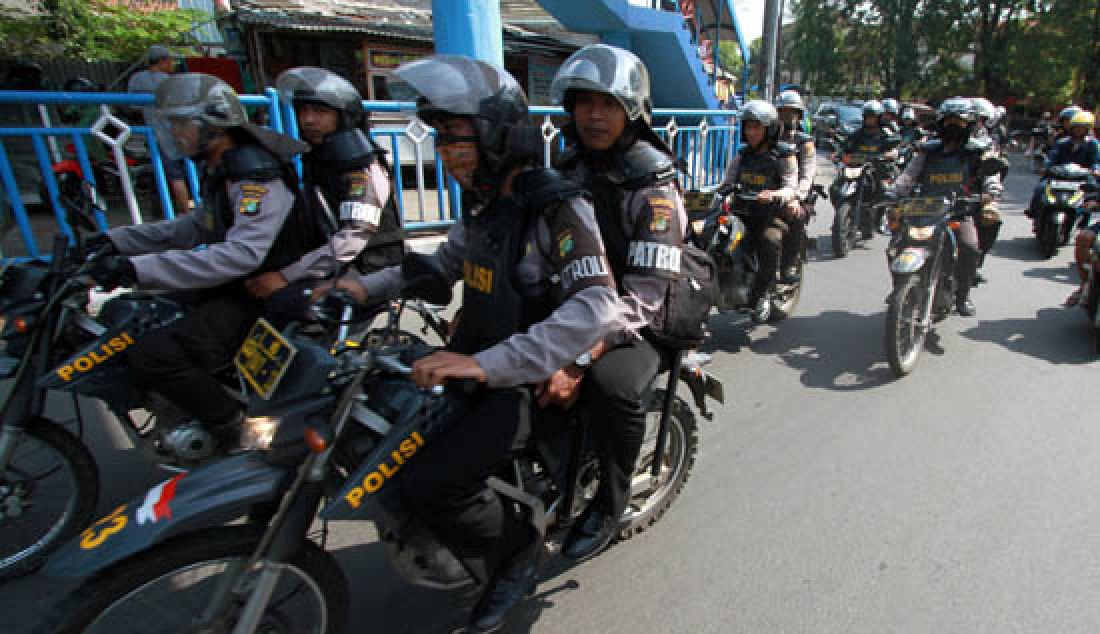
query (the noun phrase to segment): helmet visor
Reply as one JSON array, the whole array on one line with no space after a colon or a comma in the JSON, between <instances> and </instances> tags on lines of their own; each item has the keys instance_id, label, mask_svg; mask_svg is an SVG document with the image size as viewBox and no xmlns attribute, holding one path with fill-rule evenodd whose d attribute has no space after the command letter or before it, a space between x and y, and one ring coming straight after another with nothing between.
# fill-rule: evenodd
<instances>
[{"instance_id":1,"label":"helmet visor","mask_svg":"<svg viewBox=\"0 0 1100 634\"><path fill-rule=\"evenodd\" d=\"M319 103L338 110L350 109L360 101L360 95L350 82L336 74L320 68L310 67L302 67L286 71L279 76L276 83L276 88L282 100L294 104L304 101Z\"/></svg>"},{"instance_id":2,"label":"helmet visor","mask_svg":"<svg viewBox=\"0 0 1100 634\"><path fill-rule=\"evenodd\" d=\"M633 120L645 115L645 106L650 100L650 86L648 74L644 65L632 52L605 45L592 45L574 53L556 73L551 86L551 94L555 104L565 104L567 92L574 90L581 90L607 93L617 98L623 105L629 118Z\"/></svg>"},{"instance_id":3,"label":"helmet visor","mask_svg":"<svg viewBox=\"0 0 1100 634\"><path fill-rule=\"evenodd\" d=\"M430 109L457 115L472 116L478 115L483 101L503 91L515 91L526 105L526 101L519 86L513 78L503 70L465 57L448 55L438 55L410 62L399 67L386 82L392 98L399 101L425 102Z\"/></svg>"}]
</instances>

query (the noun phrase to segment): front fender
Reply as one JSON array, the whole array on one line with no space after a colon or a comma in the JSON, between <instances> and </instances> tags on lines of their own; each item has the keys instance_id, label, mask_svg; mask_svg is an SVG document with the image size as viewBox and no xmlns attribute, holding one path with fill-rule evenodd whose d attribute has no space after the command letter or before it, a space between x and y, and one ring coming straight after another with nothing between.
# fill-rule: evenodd
<instances>
[{"instance_id":1,"label":"front fender","mask_svg":"<svg viewBox=\"0 0 1100 634\"><path fill-rule=\"evenodd\" d=\"M901 251L890 263L890 269L893 273L904 274L914 273L920 270L924 265L927 259L928 252L926 248L908 247Z\"/></svg>"},{"instance_id":2,"label":"front fender","mask_svg":"<svg viewBox=\"0 0 1100 634\"><path fill-rule=\"evenodd\" d=\"M262 453L250 452L215 462L190 472L184 472L151 488L146 494L118 507L105 517L98 520L81 534L60 548L49 560L44 569L45 574L55 577L83 578L91 575L121 560L141 552L169 538L198 528L222 524L246 514L254 505L276 499L292 469L265 464Z\"/></svg>"}]
</instances>

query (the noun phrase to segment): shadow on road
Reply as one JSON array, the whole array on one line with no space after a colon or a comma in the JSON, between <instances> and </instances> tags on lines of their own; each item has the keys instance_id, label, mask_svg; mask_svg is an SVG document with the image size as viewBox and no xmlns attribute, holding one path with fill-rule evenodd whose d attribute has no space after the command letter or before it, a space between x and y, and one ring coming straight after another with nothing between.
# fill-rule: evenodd
<instances>
[{"instance_id":1,"label":"shadow on road","mask_svg":"<svg viewBox=\"0 0 1100 634\"><path fill-rule=\"evenodd\" d=\"M1047 307L1038 310L1035 318L1025 319L982 320L975 326L960 332L962 336L978 341L996 343L1011 351L1028 355L1055 365L1091 363L1098 358L1092 352L1094 346L1093 337L1083 311L1077 308Z\"/></svg>"},{"instance_id":2,"label":"shadow on road","mask_svg":"<svg viewBox=\"0 0 1100 634\"><path fill-rule=\"evenodd\" d=\"M1027 236L1020 236L1004 239L999 239L994 246L991 256L1017 260L1037 262L1046 261L1039 253L1038 247L1034 237L1029 235Z\"/></svg>"},{"instance_id":3,"label":"shadow on road","mask_svg":"<svg viewBox=\"0 0 1100 634\"><path fill-rule=\"evenodd\" d=\"M1047 267L1037 267L1023 271L1025 277L1052 281L1077 285L1079 281L1076 270L1066 265L1055 265Z\"/></svg>"},{"instance_id":4,"label":"shadow on road","mask_svg":"<svg viewBox=\"0 0 1100 634\"><path fill-rule=\"evenodd\" d=\"M790 318L778 324L767 337L752 343L752 351L762 354L775 354L791 367L802 371L800 380L805 386L841 391L851 391L869 389L886 383L893 379L882 349L883 313L864 315L843 311L827 311L817 315Z\"/></svg>"}]
</instances>

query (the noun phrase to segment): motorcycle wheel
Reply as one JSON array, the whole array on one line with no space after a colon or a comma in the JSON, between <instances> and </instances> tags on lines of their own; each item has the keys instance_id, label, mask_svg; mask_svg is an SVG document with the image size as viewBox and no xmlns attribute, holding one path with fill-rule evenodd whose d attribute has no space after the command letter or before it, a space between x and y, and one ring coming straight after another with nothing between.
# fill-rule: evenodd
<instances>
[{"instance_id":1,"label":"motorcycle wheel","mask_svg":"<svg viewBox=\"0 0 1100 634\"><path fill-rule=\"evenodd\" d=\"M920 326L919 322L925 311L926 304L930 299L928 291L920 282L920 276L910 275L897 288L890 302L885 322L884 345L889 364L898 378L908 375L915 367L929 328Z\"/></svg>"},{"instance_id":2,"label":"motorcycle wheel","mask_svg":"<svg viewBox=\"0 0 1100 634\"><path fill-rule=\"evenodd\" d=\"M698 431L693 412L680 397L674 399L669 425L669 431L659 478L652 478L651 473L665 394L665 390L655 390L647 410L646 430L632 480L632 497L620 521L618 539L625 540L644 531L658 521L671 506L682 490L693 468L698 447Z\"/></svg>"},{"instance_id":3,"label":"motorcycle wheel","mask_svg":"<svg viewBox=\"0 0 1100 634\"><path fill-rule=\"evenodd\" d=\"M206 609L211 594L231 565L245 563L259 545L262 534L251 526L228 526L203 529L172 539L123 561L90 578L58 605L37 631L41 634L108 634L137 633L182 634L198 631L194 619ZM344 631L349 599L347 581L333 557L310 540L306 540L291 560L285 564L257 631L266 634L334 634ZM254 584L246 579L244 593L233 596L225 613L205 632L231 632Z\"/></svg>"},{"instance_id":4,"label":"motorcycle wheel","mask_svg":"<svg viewBox=\"0 0 1100 634\"><path fill-rule=\"evenodd\" d=\"M772 296L772 301L770 322L777 322L785 319L794 313L800 298L802 287L802 278L805 268L805 260L800 257L797 263L797 267L800 281L794 284L779 284Z\"/></svg>"},{"instance_id":5,"label":"motorcycle wheel","mask_svg":"<svg viewBox=\"0 0 1100 634\"><path fill-rule=\"evenodd\" d=\"M834 221L832 229L832 244L835 258L845 258L854 246L854 233L852 225L852 206L850 202L846 201L839 205L836 209Z\"/></svg>"},{"instance_id":6,"label":"motorcycle wheel","mask_svg":"<svg viewBox=\"0 0 1100 634\"><path fill-rule=\"evenodd\" d=\"M92 456L76 436L52 422L43 420L28 425L18 440L10 462L0 475L0 582L13 579L36 570L52 552L90 522L94 514L98 493L98 472Z\"/></svg>"}]
</instances>

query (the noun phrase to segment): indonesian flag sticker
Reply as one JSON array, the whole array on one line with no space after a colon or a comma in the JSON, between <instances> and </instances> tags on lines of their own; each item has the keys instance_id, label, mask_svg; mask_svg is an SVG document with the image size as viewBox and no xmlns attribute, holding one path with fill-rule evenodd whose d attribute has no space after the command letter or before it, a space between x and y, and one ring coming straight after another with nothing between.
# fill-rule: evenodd
<instances>
[{"instance_id":1,"label":"indonesian flag sticker","mask_svg":"<svg viewBox=\"0 0 1100 634\"><path fill-rule=\"evenodd\" d=\"M148 523L155 523L163 519L171 519L170 501L174 498L177 484L187 473L181 473L170 479L155 486L148 491L142 504L135 513L135 519L140 526Z\"/></svg>"}]
</instances>

